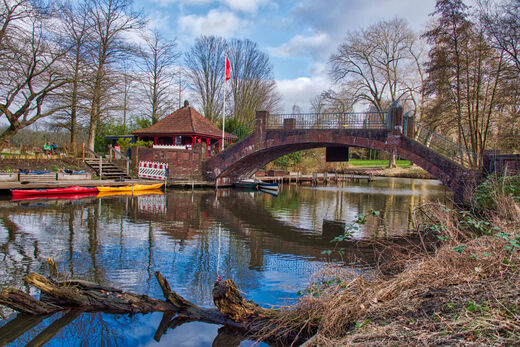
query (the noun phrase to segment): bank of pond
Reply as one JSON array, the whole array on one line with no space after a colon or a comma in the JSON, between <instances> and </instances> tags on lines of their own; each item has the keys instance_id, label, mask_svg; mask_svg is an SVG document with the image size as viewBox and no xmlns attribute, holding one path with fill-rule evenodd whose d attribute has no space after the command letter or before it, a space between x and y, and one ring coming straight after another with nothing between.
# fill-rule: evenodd
<instances>
[{"instance_id":1,"label":"bank of pond","mask_svg":"<svg viewBox=\"0 0 520 347\"><path fill-rule=\"evenodd\" d=\"M263 307L293 304L304 294L316 275L334 264L357 274L371 274L382 253L378 243L383 240L405 240L417 221L413 208L435 201L449 202L450 192L437 181L384 178L368 183L354 182L318 187L290 185L281 185L277 196L256 191L222 190L171 190L164 194L141 194L88 196L75 199L39 199L20 201L0 200L0 249L4 262L0 279L2 289L13 287L38 298L38 291L24 284L24 277L33 272L49 277L47 258L53 258L58 270L69 278L164 300L164 293L155 276L158 270L170 284L171 290L186 300L203 308L214 307L212 290L217 280L232 279L247 300L251 300ZM49 317L25 318L4 307L3 327L19 326L18 333L2 337L2 344L24 345L29 342L49 340L49 345L78 344L134 345L143 344L202 346L218 343L222 345L253 345L255 338L234 330L229 326L207 323L189 319L172 322L158 312L144 315L116 315L103 312L93 313L58 313ZM337 253L331 240L346 233L350 236ZM361 215L368 215L366 222L352 229L351 222Z\"/></svg>"}]
</instances>

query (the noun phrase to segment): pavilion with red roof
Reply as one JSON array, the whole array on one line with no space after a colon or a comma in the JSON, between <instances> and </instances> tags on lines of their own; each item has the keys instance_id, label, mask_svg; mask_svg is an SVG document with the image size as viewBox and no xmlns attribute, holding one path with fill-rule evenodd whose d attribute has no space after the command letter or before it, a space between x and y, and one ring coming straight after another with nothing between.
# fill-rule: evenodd
<instances>
[{"instance_id":1,"label":"pavilion with red roof","mask_svg":"<svg viewBox=\"0 0 520 347\"><path fill-rule=\"evenodd\" d=\"M222 130L218 129L214 124L194 109L185 100L185 105L171 114L149 127L137 130L132 133L141 140L154 142L154 148L175 149L192 149L196 143L206 144L206 156L218 152L222 144ZM234 135L225 132L224 139L228 143L238 138Z\"/></svg>"}]
</instances>

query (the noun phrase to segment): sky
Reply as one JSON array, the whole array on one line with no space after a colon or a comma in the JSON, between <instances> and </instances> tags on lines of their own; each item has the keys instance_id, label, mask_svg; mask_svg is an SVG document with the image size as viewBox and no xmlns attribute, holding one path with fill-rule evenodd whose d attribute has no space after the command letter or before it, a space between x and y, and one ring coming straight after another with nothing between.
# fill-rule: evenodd
<instances>
[{"instance_id":1,"label":"sky","mask_svg":"<svg viewBox=\"0 0 520 347\"><path fill-rule=\"evenodd\" d=\"M328 76L328 59L344 39L349 31L365 28L380 21L401 17L407 20L412 29L418 32L424 31L427 24L431 19L428 15L434 10L435 0L304 0L297 1L280 0L134 0L134 7L144 9L151 19L149 26L157 29L171 39L175 38L182 52L188 50L199 35L214 35L229 38L249 39L256 42L261 50L268 54L274 69L274 75L281 98L281 112L290 112L293 105L298 105L302 111L308 111L310 107L310 100L331 86Z\"/></svg>"}]
</instances>

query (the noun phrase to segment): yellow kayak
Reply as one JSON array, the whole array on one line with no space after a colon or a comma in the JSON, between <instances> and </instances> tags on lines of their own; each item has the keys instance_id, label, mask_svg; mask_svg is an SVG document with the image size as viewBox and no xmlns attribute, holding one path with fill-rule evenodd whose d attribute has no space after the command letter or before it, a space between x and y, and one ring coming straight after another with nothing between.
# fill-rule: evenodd
<instances>
[{"instance_id":1,"label":"yellow kayak","mask_svg":"<svg viewBox=\"0 0 520 347\"><path fill-rule=\"evenodd\" d=\"M99 192L97 195L98 198L104 197L117 196L132 196L153 195L162 195L164 194L161 190L155 189L151 189L153 190L148 190L134 191L133 195L131 191L107 192L107 191L103 192Z\"/></svg>"},{"instance_id":2,"label":"yellow kayak","mask_svg":"<svg viewBox=\"0 0 520 347\"><path fill-rule=\"evenodd\" d=\"M99 186L97 187L99 192L127 192L147 190L153 189L157 189L161 188L164 184L165 183L159 183L157 184L145 185L139 184L117 187L103 186Z\"/></svg>"}]
</instances>

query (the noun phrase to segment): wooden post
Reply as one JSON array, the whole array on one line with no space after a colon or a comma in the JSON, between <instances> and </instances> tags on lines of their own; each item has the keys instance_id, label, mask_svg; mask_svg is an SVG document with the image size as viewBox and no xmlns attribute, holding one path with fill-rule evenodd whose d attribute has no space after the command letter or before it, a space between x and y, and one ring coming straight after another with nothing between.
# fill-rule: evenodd
<instances>
[{"instance_id":1,"label":"wooden post","mask_svg":"<svg viewBox=\"0 0 520 347\"><path fill-rule=\"evenodd\" d=\"M99 156L99 170L100 180L102 180L102 156Z\"/></svg>"},{"instance_id":2,"label":"wooden post","mask_svg":"<svg viewBox=\"0 0 520 347\"><path fill-rule=\"evenodd\" d=\"M86 144L82 143L82 159L84 162L85 158L85 145Z\"/></svg>"}]
</instances>

